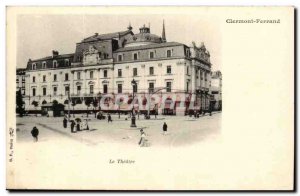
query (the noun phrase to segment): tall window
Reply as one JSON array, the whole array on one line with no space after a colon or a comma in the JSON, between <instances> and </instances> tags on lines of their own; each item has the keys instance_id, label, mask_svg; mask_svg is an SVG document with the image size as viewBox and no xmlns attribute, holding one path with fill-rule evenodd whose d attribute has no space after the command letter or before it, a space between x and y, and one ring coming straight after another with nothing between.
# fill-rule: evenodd
<instances>
[{"instance_id":1,"label":"tall window","mask_svg":"<svg viewBox=\"0 0 300 196\"><path fill-rule=\"evenodd\" d=\"M68 81L69 80L68 73L65 73L65 81Z\"/></svg>"},{"instance_id":2,"label":"tall window","mask_svg":"<svg viewBox=\"0 0 300 196\"><path fill-rule=\"evenodd\" d=\"M189 66L187 66L187 75L189 75Z\"/></svg>"},{"instance_id":3,"label":"tall window","mask_svg":"<svg viewBox=\"0 0 300 196\"><path fill-rule=\"evenodd\" d=\"M36 63L32 63L32 70L36 70Z\"/></svg>"},{"instance_id":4,"label":"tall window","mask_svg":"<svg viewBox=\"0 0 300 196\"><path fill-rule=\"evenodd\" d=\"M43 82L46 82L46 75L43 75Z\"/></svg>"},{"instance_id":5,"label":"tall window","mask_svg":"<svg viewBox=\"0 0 300 196\"><path fill-rule=\"evenodd\" d=\"M118 93L122 93L122 84L118 84Z\"/></svg>"},{"instance_id":6,"label":"tall window","mask_svg":"<svg viewBox=\"0 0 300 196\"><path fill-rule=\"evenodd\" d=\"M134 53L134 60L137 60L138 58L138 53Z\"/></svg>"},{"instance_id":7,"label":"tall window","mask_svg":"<svg viewBox=\"0 0 300 196\"><path fill-rule=\"evenodd\" d=\"M133 92L137 93L138 87L138 85L136 83L133 87Z\"/></svg>"},{"instance_id":8,"label":"tall window","mask_svg":"<svg viewBox=\"0 0 300 196\"><path fill-rule=\"evenodd\" d=\"M81 93L81 86L77 86L77 95L80 95Z\"/></svg>"},{"instance_id":9,"label":"tall window","mask_svg":"<svg viewBox=\"0 0 300 196\"><path fill-rule=\"evenodd\" d=\"M32 77L32 82L35 83L35 76Z\"/></svg>"},{"instance_id":10,"label":"tall window","mask_svg":"<svg viewBox=\"0 0 300 196\"><path fill-rule=\"evenodd\" d=\"M204 76L206 82L207 80L207 73L205 71Z\"/></svg>"},{"instance_id":11,"label":"tall window","mask_svg":"<svg viewBox=\"0 0 300 196\"><path fill-rule=\"evenodd\" d=\"M36 96L36 89L34 87L32 90L32 96Z\"/></svg>"},{"instance_id":12,"label":"tall window","mask_svg":"<svg viewBox=\"0 0 300 196\"><path fill-rule=\"evenodd\" d=\"M166 82L166 90L167 92L171 92L172 87L172 83L170 82Z\"/></svg>"},{"instance_id":13,"label":"tall window","mask_svg":"<svg viewBox=\"0 0 300 196\"><path fill-rule=\"evenodd\" d=\"M103 93L105 93L106 94L108 90L107 84L104 84L103 87Z\"/></svg>"},{"instance_id":14,"label":"tall window","mask_svg":"<svg viewBox=\"0 0 300 196\"><path fill-rule=\"evenodd\" d=\"M167 74L171 74L172 72L171 66L167 66Z\"/></svg>"},{"instance_id":15,"label":"tall window","mask_svg":"<svg viewBox=\"0 0 300 196\"><path fill-rule=\"evenodd\" d=\"M187 87L188 88L186 88L188 92L189 90L189 82L186 83Z\"/></svg>"},{"instance_id":16,"label":"tall window","mask_svg":"<svg viewBox=\"0 0 300 196\"><path fill-rule=\"evenodd\" d=\"M149 84L149 93L153 93L154 91L154 84L155 83L151 82Z\"/></svg>"},{"instance_id":17,"label":"tall window","mask_svg":"<svg viewBox=\"0 0 300 196\"><path fill-rule=\"evenodd\" d=\"M122 77L122 69L118 69L118 77Z\"/></svg>"},{"instance_id":18,"label":"tall window","mask_svg":"<svg viewBox=\"0 0 300 196\"><path fill-rule=\"evenodd\" d=\"M133 76L137 76L137 68L133 68Z\"/></svg>"},{"instance_id":19,"label":"tall window","mask_svg":"<svg viewBox=\"0 0 300 196\"><path fill-rule=\"evenodd\" d=\"M154 67L149 67L149 75L154 75Z\"/></svg>"},{"instance_id":20,"label":"tall window","mask_svg":"<svg viewBox=\"0 0 300 196\"><path fill-rule=\"evenodd\" d=\"M42 68L45 69L46 69L46 62L42 62Z\"/></svg>"},{"instance_id":21,"label":"tall window","mask_svg":"<svg viewBox=\"0 0 300 196\"><path fill-rule=\"evenodd\" d=\"M104 78L107 78L107 70L104 70L103 74Z\"/></svg>"},{"instance_id":22,"label":"tall window","mask_svg":"<svg viewBox=\"0 0 300 196\"><path fill-rule=\"evenodd\" d=\"M80 80L81 79L81 75L80 72L77 72L77 79Z\"/></svg>"},{"instance_id":23,"label":"tall window","mask_svg":"<svg viewBox=\"0 0 300 196\"><path fill-rule=\"evenodd\" d=\"M56 74L52 75L55 77L53 78L55 82L56 80L57 82L57 75Z\"/></svg>"},{"instance_id":24,"label":"tall window","mask_svg":"<svg viewBox=\"0 0 300 196\"><path fill-rule=\"evenodd\" d=\"M171 50L167 50L167 57L171 57L172 55L172 51Z\"/></svg>"},{"instance_id":25,"label":"tall window","mask_svg":"<svg viewBox=\"0 0 300 196\"><path fill-rule=\"evenodd\" d=\"M46 88L43 88L43 95L46 96Z\"/></svg>"},{"instance_id":26,"label":"tall window","mask_svg":"<svg viewBox=\"0 0 300 196\"><path fill-rule=\"evenodd\" d=\"M94 86L92 85L90 85L90 94L94 94Z\"/></svg>"},{"instance_id":27,"label":"tall window","mask_svg":"<svg viewBox=\"0 0 300 196\"><path fill-rule=\"evenodd\" d=\"M65 86L65 95L68 95L69 91L69 86Z\"/></svg>"},{"instance_id":28,"label":"tall window","mask_svg":"<svg viewBox=\"0 0 300 196\"><path fill-rule=\"evenodd\" d=\"M90 79L94 78L93 75L93 71L90 71Z\"/></svg>"},{"instance_id":29,"label":"tall window","mask_svg":"<svg viewBox=\"0 0 300 196\"><path fill-rule=\"evenodd\" d=\"M53 95L57 95L57 87L53 87Z\"/></svg>"},{"instance_id":30,"label":"tall window","mask_svg":"<svg viewBox=\"0 0 300 196\"><path fill-rule=\"evenodd\" d=\"M150 59L153 59L154 57L154 52L151 51L150 54Z\"/></svg>"},{"instance_id":31,"label":"tall window","mask_svg":"<svg viewBox=\"0 0 300 196\"><path fill-rule=\"evenodd\" d=\"M118 61L122 61L123 60L122 56L123 57L120 53L118 56Z\"/></svg>"}]
</instances>

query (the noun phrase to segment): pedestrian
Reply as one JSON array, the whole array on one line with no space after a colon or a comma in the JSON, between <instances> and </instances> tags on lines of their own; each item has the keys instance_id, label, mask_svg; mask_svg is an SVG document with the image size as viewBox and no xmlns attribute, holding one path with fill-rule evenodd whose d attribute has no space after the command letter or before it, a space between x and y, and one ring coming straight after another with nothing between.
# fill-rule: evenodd
<instances>
[{"instance_id":1,"label":"pedestrian","mask_svg":"<svg viewBox=\"0 0 300 196\"><path fill-rule=\"evenodd\" d=\"M110 114L108 114L108 123L111 122L112 122L112 118Z\"/></svg>"},{"instance_id":2,"label":"pedestrian","mask_svg":"<svg viewBox=\"0 0 300 196\"><path fill-rule=\"evenodd\" d=\"M80 122L78 120L76 126L76 131L80 131Z\"/></svg>"},{"instance_id":3,"label":"pedestrian","mask_svg":"<svg viewBox=\"0 0 300 196\"><path fill-rule=\"evenodd\" d=\"M74 131L75 123L73 119L71 122L71 133L75 132Z\"/></svg>"},{"instance_id":4,"label":"pedestrian","mask_svg":"<svg viewBox=\"0 0 300 196\"><path fill-rule=\"evenodd\" d=\"M66 128L67 128L67 121L66 117L64 117L63 122L63 127Z\"/></svg>"},{"instance_id":5,"label":"pedestrian","mask_svg":"<svg viewBox=\"0 0 300 196\"><path fill-rule=\"evenodd\" d=\"M33 137L35 142L39 141L38 140L39 130L34 126L31 132L31 133Z\"/></svg>"},{"instance_id":6,"label":"pedestrian","mask_svg":"<svg viewBox=\"0 0 300 196\"><path fill-rule=\"evenodd\" d=\"M163 134L166 135L167 133L167 126L166 122L164 122L163 127Z\"/></svg>"},{"instance_id":7,"label":"pedestrian","mask_svg":"<svg viewBox=\"0 0 300 196\"><path fill-rule=\"evenodd\" d=\"M140 147L146 146L145 145L146 137L145 139L146 136L142 128L140 131L141 137L139 143Z\"/></svg>"}]
</instances>

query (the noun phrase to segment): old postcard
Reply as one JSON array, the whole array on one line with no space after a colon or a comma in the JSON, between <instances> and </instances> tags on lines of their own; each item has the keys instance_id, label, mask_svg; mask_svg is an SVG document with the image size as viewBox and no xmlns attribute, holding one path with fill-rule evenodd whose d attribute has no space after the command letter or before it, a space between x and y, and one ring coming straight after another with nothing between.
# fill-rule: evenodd
<instances>
[{"instance_id":1,"label":"old postcard","mask_svg":"<svg viewBox=\"0 0 300 196\"><path fill-rule=\"evenodd\" d=\"M7 160L7 189L90 190L294 190L294 7L152 7L7 7L7 90L7 128L6 132Z\"/></svg>"}]
</instances>

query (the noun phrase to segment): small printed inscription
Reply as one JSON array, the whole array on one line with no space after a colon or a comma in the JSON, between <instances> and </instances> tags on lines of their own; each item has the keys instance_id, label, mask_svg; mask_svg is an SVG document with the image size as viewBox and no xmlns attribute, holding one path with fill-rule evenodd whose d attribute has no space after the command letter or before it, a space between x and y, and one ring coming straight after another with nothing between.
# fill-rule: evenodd
<instances>
[{"instance_id":1,"label":"small printed inscription","mask_svg":"<svg viewBox=\"0 0 300 196\"><path fill-rule=\"evenodd\" d=\"M13 162L14 146L14 134L15 130L13 128L9 128L9 162Z\"/></svg>"},{"instance_id":2,"label":"small printed inscription","mask_svg":"<svg viewBox=\"0 0 300 196\"><path fill-rule=\"evenodd\" d=\"M125 159L110 159L109 162L111 164L134 164L135 162L135 160Z\"/></svg>"},{"instance_id":3,"label":"small printed inscription","mask_svg":"<svg viewBox=\"0 0 300 196\"><path fill-rule=\"evenodd\" d=\"M255 24L264 23L269 23L273 24L280 23L280 19L226 19L226 23L248 23L253 24L257 23Z\"/></svg>"}]
</instances>

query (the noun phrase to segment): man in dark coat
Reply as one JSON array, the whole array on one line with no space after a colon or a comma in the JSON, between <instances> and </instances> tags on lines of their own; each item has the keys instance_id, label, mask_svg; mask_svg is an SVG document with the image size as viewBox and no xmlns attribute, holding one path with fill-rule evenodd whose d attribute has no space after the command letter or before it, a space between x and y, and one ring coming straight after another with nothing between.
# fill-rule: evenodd
<instances>
[{"instance_id":1,"label":"man in dark coat","mask_svg":"<svg viewBox=\"0 0 300 196\"><path fill-rule=\"evenodd\" d=\"M167 126L166 122L164 122L163 127L163 132L165 136L167 132Z\"/></svg>"},{"instance_id":2,"label":"man in dark coat","mask_svg":"<svg viewBox=\"0 0 300 196\"><path fill-rule=\"evenodd\" d=\"M113 121L112 120L112 119L110 114L108 114L108 123Z\"/></svg>"},{"instance_id":3,"label":"man in dark coat","mask_svg":"<svg viewBox=\"0 0 300 196\"><path fill-rule=\"evenodd\" d=\"M67 128L67 120L68 119L64 118L63 123L63 127L66 128Z\"/></svg>"},{"instance_id":4,"label":"man in dark coat","mask_svg":"<svg viewBox=\"0 0 300 196\"><path fill-rule=\"evenodd\" d=\"M75 123L72 119L71 124L71 133L75 132L74 131Z\"/></svg>"},{"instance_id":5,"label":"man in dark coat","mask_svg":"<svg viewBox=\"0 0 300 196\"><path fill-rule=\"evenodd\" d=\"M33 137L35 142L39 141L38 140L39 130L35 127L34 126L31 132L31 133Z\"/></svg>"}]
</instances>

